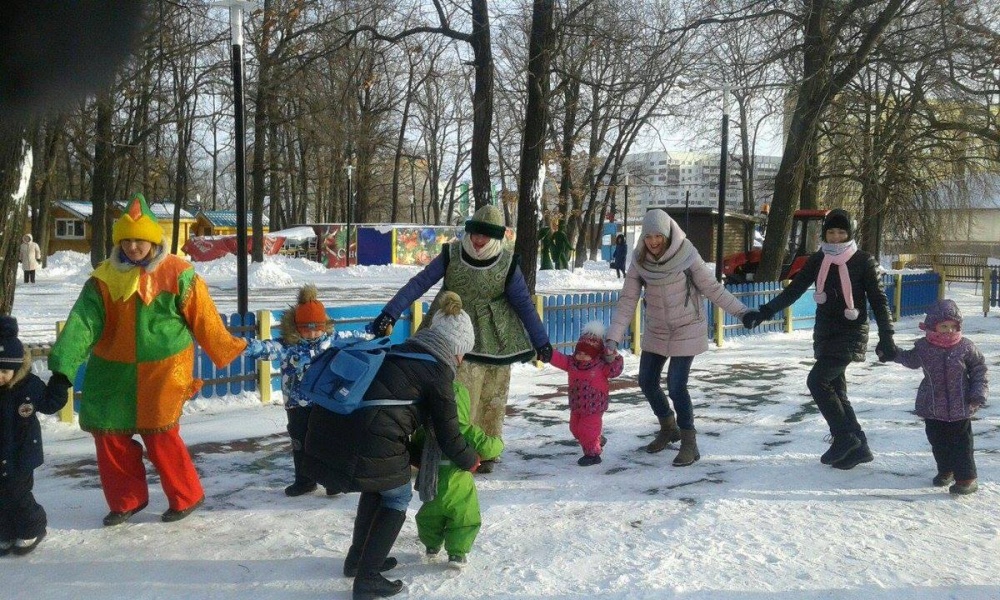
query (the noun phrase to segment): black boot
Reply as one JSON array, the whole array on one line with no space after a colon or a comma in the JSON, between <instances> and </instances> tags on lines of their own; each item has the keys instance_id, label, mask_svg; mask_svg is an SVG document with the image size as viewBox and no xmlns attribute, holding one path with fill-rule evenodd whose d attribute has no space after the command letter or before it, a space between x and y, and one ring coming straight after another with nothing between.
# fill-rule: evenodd
<instances>
[{"instance_id":1,"label":"black boot","mask_svg":"<svg viewBox=\"0 0 1000 600\"><path fill-rule=\"evenodd\" d=\"M390 581L380 574L378 569L384 562L396 539L405 519L405 512L383 507L379 507L374 516L372 524L358 560L358 569L353 586L353 600L369 600L392 596L404 589L401 580Z\"/></svg>"},{"instance_id":2,"label":"black boot","mask_svg":"<svg viewBox=\"0 0 1000 600\"><path fill-rule=\"evenodd\" d=\"M822 464L831 465L842 460L854 450L860 446L862 442L854 432L843 432L834 435L830 448L821 456L820 461Z\"/></svg>"},{"instance_id":3,"label":"black boot","mask_svg":"<svg viewBox=\"0 0 1000 600\"><path fill-rule=\"evenodd\" d=\"M857 446L850 451L840 461L836 461L831 465L835 468L843 470L848 470L852 469L859 464L871 462L874 458L868 446L865 434L861 431L855 431L854 436L859 442Z\"/></svg>"},{"instance_id":4,"label":"black boot","mask_svg":"<svg viewBox=\"0 0 1000 600\"><path fill-rule=\"evenodd\" d=\"M343 573L345 577L356 577L361 550L363 548L374 520L375 515L380 505L380 496L376 493L362 493L359 502L352 538L352 543L344 562ZM378 570L382 572L395 568L398 563L396 558L386 557Z\"/></svg>"}]
</instances>

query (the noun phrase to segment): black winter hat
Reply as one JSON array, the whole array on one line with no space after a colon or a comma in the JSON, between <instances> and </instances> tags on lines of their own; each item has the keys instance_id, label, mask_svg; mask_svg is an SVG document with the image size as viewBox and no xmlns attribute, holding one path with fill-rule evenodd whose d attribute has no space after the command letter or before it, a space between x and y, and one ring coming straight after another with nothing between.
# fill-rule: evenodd
<instances>
[{"instance_id":1,"label":"black winter hat","mask_svg":"<svg viewBox=\"0 0 1000 600\"><path fill-rule=\"evenodd\" d=\"M14 317L6 316L0 316L0 369L5 369L16 370L22 366L25 354L23 345L18 338L18 325L17 321Z\"/></svg>"},{"instance_id":2,"label":"black winter hat","mask_svg":"<svg viewBox=\"0 0 1000 600\"><path fill-rule=\"evenodd\" d=\"M848 240L853 239L853 234L850 216L848 212L842 209L834 209L828 213L824 220L823 227L824 241L827 230L835 228L845 230L848 234Z\"/></svg>"}]
</instances>

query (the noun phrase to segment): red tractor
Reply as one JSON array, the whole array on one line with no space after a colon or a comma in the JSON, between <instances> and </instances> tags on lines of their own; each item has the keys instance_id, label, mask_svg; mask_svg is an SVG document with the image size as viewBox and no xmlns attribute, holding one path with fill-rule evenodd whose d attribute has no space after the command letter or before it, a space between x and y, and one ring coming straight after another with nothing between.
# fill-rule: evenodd
<instances>
[{"instance_id":1,"label":"red tractor","mask_svg":"<svg viewBox=\"0 0 1000 600\"><path fill-rule=\"evenodd\" d=\"M793 224L787 246L780 277L781 280L790 279L803 267L808 257L817 251L822 240L822 224L829 210L796 210L793 216ZM761 260L761 248L754 248L748 252L738 253L725 257L723 263L723 272L728 282L739 283L753 281Z\"/></svg>"}]
</instances>

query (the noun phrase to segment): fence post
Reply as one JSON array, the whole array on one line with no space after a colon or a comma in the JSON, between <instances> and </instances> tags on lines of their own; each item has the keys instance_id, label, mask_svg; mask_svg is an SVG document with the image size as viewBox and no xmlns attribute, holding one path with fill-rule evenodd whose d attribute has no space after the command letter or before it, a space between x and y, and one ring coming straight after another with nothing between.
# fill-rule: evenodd
<instances>
[{"instance_id":1,"label":"fence post","mask_svg":"<svg viewBox=\"0 0 1000 600\"><path fill-rule=\"evenodd\" d=\"M794 318L792 305L785 308L784 311L784 333L792 333L794 330ZM783 288L787 288L791 281L792 280L785 280L781 282Z\"/></svg>"},{"instance_id":2,"label":"fence post","mask_svg":"<svg viewBox=\"0 0 1000 600\"><path fill-rule=\"evenodd\" d=\"M536 311L538 315L541 322L544 323L544 308L543 297L537 294L532 296ZM538 368L542 368L545 364L541 361L536 359L535 363Z\"/></svg>"},{"instance_id":3,"label":"fence post","mask_svg":"<svg viewBox=\"0 0 1000 600\"><path fill-rule=\"evenodd\" d=\"M993 270L987 266L983 268L983 309L984 317L988 316L990 305L990 295L992 287L992 276Z\"/></svg>"},{"instance_id":4,"label":"fence post","mask_svg":"<svg viewBox=\"0 0 1000 600\"><path fill-rule=\"evenodd\" d=\"M944 298L946 294L946 273L944 267L935 267L934 270L939 276L939 286L938 291L937 300L940 300Z\"/></svg>"},{"instance_id":5,"label":"fence post","mask_svg":"<svg viewBox=\"0 0 1000 600\"><path fill-rule=\"evenodd\" d=\"M902 299L903 279L903 275L900 273L895 274L894 305L894 320L898 321L901 316Z\"/></svg>"},{"instance_id":6,"label":"fence post","mask_svg":"<svg viewBox=\"0 0 1000 600\"><path fill-rule=\"evenodd\" d=\"M66 405L59 411L59 419L61 422L72 423L74 418L74 407L75 393L72 384L75 383L75 373L70 375L71 386L67 393L68 397ZM57 339L59 335L65 327L65 321L57 321L56 325Z\"/></svg>"},{"instance_id":7,"label":"fence post","mask_svg":"<svg viewBox=\"0 0 1000 600\"><path fill-rule=\"evenodd\" d=\"M266 359L260 359L256 361L257 368L258 384L262 403L267 404L271 403L271 361ZM257 320L258 326L257 335L258 339L265 340L271 339L271 325L272 315L269 310L259 310L257 313Z\"/></svg>"},{"instance_id":8,"label":"fence post","mask_svg":"<svg viewBox=\"0 0 1000 600\"><path fill-rule=\"evenodd\" d=\"M723 345L724 327L724 321L723 323L724 315L723 310L717 305L713 303L712 306L714 321L714 340L717 346L721 347Z\"/></svg>"},{"instance_id":9,"label":"fence post","mask_svg":"<svg viewBox=\"0 0 1000 600\"><path fill-rule=\"evenodd\" d=\"M632 341L632 353L637 356L641 354L641 334L640 330L642 319L642 300L640 299L637 303L636 309L634 313L631 326L633 334Z\"/></svg>"},{"instance_id":10,"label":"fence post","mask_svg":"<svg viewBox=\"0 0 1000 600\"><path fill-rule=\"evenodd\" d=\"M422 303L418 298L411 306L411 313L412 317L411 322L411 330L410 335L414 335L418 330L422 321L423 316L422 307Z\"/></svg>"}]
</instances>

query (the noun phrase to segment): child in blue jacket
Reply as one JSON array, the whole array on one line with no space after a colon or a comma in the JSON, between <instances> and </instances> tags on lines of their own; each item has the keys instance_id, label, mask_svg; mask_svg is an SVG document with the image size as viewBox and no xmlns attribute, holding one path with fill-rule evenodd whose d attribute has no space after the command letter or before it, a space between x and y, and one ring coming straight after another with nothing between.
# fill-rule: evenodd
<instances>
[{"instance_id":1,"label":"child in blue jacket","mask_svg":"<svg viewBox=\"0 0 1000 600\"><path fill-rule=\"evenodd\" d=\"M281 322L282 337L278 340L252 340L246 351L248 357L257 359L280 360L281 382L288 423L287 429L291 440L295 478L293 483L284 489L286 496L294 497L313 492L317 487L316 482L304 474L301 468L305 436L313 403L300 392L300 386L306 371L313 358L331 346L333 339L333 324L327 317L324 305L317 299L318 291L314 285L308 284L300 289L296 306L292 307L283 314Z\"/></svg>"},{"instance_id":2,"label":"child in blue jacket","mask_svg":"<svg viewBox=\"0 0 1000 600\"><path fill-rule=\"evenodd\" d=\"M33 495L33 471L44 462L41 435L41 427L36 413L54 414L67 403L70 382L63 376L54 374L47 387L39 377L31 373L31 357L17 337L19 328L14 317L4 316L0 318L0 449L2 456L0 463L0 557L9 553L24 555L34 550L46 535L47 518L44 508L37 503Z\"/></svg>"}]
</instances>

